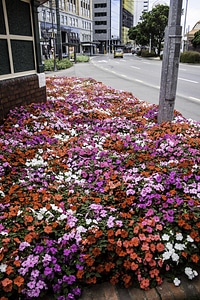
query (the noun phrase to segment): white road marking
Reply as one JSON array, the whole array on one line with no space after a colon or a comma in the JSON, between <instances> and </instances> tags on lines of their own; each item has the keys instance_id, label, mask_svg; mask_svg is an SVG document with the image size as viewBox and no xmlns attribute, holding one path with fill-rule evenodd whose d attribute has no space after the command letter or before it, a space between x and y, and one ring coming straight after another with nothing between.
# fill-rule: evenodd
<instances>
[{"instance_id":1,"label":"white road marking","mask_svg":"<svg viewBox=\"0 0 200 300\"><path fill-rule=\"evenodd\" d=\"M193 83L198 84L199 82L191 80L186 79L184 78L180 78L180 77L177 79L181 80Z\"/></svg>"},{"instance_id":2,"label":"white road marking","mask_svg":"<svg viewBox=\"0 0 200 300\"><path fill-rule=\"evenodd\" d=\"M131 66L129 67L136 69L141 69L139 67Z\"/></svg>"},{"instance_id":3,"label":"white road marking","mask_svg":"<svg viewBox=\"0 0 200 300\"><path fill-rule=\"evenodd\" d=\"M188 98L195 101L199 101L200 103L200 99L194 97L190 97Z\"/></svg>"}]
</instances>

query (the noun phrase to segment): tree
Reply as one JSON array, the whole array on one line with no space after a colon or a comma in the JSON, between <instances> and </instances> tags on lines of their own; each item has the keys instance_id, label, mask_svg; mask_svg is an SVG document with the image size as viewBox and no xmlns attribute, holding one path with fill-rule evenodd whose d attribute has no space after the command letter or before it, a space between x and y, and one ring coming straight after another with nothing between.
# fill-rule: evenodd
<instances>
[{"instance_id":1,"label":"tree","mask_svg":"<svg viewBox=\"0 0 200 300\"><path fill-rule=\"evenodd\" d=\"M148 12L144 12L140 18L140 21L136 26L129 29L128 35L130 39L135 40L136 44L143 46L145 46L149 44L150 38L152 47L154 47L158 49L158 54L160 54L162 43L164 40L164 33L168 22L169 6L165 5L158 5L151 9L153 10Z\"/></svg>"},{"instance_id":2,"label":"tree","mask_svg":"<svg viewBox=\"0 0 200 300\"><path fill-rule=\"evenodd\" d=\"M195 49L197 46L200 46L200 30L198 31L194 34L194 37L191 41L192 44Z\"/></svg>"}]
</instances>

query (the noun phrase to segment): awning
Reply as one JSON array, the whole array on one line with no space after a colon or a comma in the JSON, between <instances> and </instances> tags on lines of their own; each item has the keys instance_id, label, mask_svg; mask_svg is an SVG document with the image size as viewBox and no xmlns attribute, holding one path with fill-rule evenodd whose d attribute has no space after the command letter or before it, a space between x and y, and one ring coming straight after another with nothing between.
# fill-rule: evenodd
<instances>
[{"instance_id":1,"label":"awning","mask_svg":"<svg viewBox=\"0 0 200 300\"><path fill-rule=\"evenodd\" d=\"M34 5L39 6L49 1L50 0L34 0Z\"/></svg>"}]
</instances>

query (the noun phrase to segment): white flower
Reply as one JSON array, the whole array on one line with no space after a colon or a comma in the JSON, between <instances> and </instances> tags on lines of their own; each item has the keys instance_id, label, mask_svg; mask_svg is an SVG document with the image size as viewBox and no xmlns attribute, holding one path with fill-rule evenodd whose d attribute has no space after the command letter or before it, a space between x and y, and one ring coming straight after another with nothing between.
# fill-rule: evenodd
<instances>
[{"instance_id":1,"label":"white flower","mask_svg":"<svg viewBox=\"0 0 200 300\"><path fill-rule=\"evenodd\" d=\"M178 278L174 278L174 282L173 280L175 286L179 286L181 282Z\"/></svg>"},{"instance_id":2,"label":"white flower","mask_svg":"<svg viewBox=\"0 0 200 300\"><path fill-rule=\"evenodd\" d=\"M164 234L162 237L162 240L168 241L170 237L168 234Z\"/></svg>"},{"instance_id":3,"label":"white flower","mask_svg":"<svg viewBox=\"0 0 200 300\"><path fill-rule=\"evenodd\" d=\"M196 270L192 270L192 268L190 267L186 267L185 269L185 273L191 281L194 277L198 276L198 274Z\"/></svg>"},{"instance_id":4,"label":"white flower","mask_svg":"<svg viewBox=\"0 0 200 300\"><path fill-rule=\"evenodd\" d=\"M172 252L172 260L176 262L177 262L177 265L179 260L179 255L174 252L173 254Z\"/></svg>"},{"instance_id":5,"label":"white flower","mask_svg":"<svg viewBox=\"0 0 200 300\"><path fill-rule=\"evenodd\" d=\"M168 260L171 256L171 252L167 251L163 253L163 260Z\"/></svg>"},{"instance_id":6,"label":"white flower","mask_svg":"<svg viewBox=\"0 0 200 300\"><path fill-rule=\"evenodd\" d=\"M179 243L175 243L174 247L176 250L180 250L181 251L185 249L187 247L183 244Z\"/></svg>"},{"instance_id":7,"label":"white flower","mask_svg":"<svg viewBox=\"0 0 200 300\"><path fill-rule=\"evenodd\" d=\"M194 240L190 237L192 236L187 235L187 241L190 242L194 242Z\"/></svg>"},{"instance_id":8,"label":"white flower","mask_svg":"<svg viewBox=\"0 0 200 300\"><path fill-rule=\"evenodd\" d=\"M176 236L176 240L177 240L181 241L183 238L183 237L182 233L177 233Z\"/></svg>"},{"instance_id":9,"label":"white flower","mask_svg":"<svg viewBox=\"0 0 200 300\"><path fill-rule=\"evenodd\" d=\"M59 221L60 221L64 220L68 218L68 216L64 214L62 214L56 219Z\"/></svg>"},{"instance_id":10,"label":"white flower","mask_svg":"<svg viewBox=\"0 0 200 300\"><path fill-rule=\"evenodd\" d=\"M166 245L166 247L167 249L172 251L173 247L172 243L168 242Z\"/></svg>"},{"instance_id":11,"label":"white flower","mask_svg":"<svg viewBox=\"0 0 200 300\"><path fill-rule=\"evenodd\" d=\"M6 236L8 235L8 232L7 231L3 231L1 232L0 233L1 235Z\"/></svg>"},{"instance_id":12,"label":"white flower","mask_svg":"<svg viewBox=\"0 0 200 300\"><path fill-rule=\"evenodd\" d=\"M1 265L0 263L0 270L2 273L6 272L7 265L2 263Z\"/></svg>"},{"instance_id":13,"label":"white flower","mask_svg":"<svg viewBox=\"0 0 200 300\"><path fill-rule=\"evenodd\" d=\"M86 219L86 224L89 225L92 221L92 219Z\"/></svg>"}]
</instances>

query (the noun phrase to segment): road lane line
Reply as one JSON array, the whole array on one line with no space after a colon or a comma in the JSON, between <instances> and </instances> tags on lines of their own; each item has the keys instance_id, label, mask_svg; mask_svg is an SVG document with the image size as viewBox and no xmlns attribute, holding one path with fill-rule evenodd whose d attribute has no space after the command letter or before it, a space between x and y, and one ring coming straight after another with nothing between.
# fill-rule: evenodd
<instances>
[{"instance_id":1,"label":"road lane line","mask_svg":"<svg viewBox=\"0 0 200 300\"><path fill-rule=\"evenodd\" d=\"M200 99L193 97L189 97L189 99L200 102Z\"/></svg>"},{"instance_id":2,"label":"road lane line","mask_svg":"<svg viewBox=\"0 0 200 300\"><path fill-rule=\"evenodd\" d=\"M191 80L190 80L183 78L178 77L179 80L181 80L193 83L198 84L199 82Z\"/></svg>"},{"instance_id":3,"label":"road lane line","mask_svg":"<svg viewBox=\"0 0 200 300\"><path fill-rule=\"evenodd\" d=\"M136 69L141 69L139 67L131 66L129 67Z\"/></svg>"}]
</instances>

